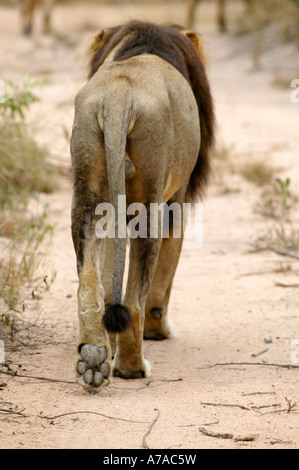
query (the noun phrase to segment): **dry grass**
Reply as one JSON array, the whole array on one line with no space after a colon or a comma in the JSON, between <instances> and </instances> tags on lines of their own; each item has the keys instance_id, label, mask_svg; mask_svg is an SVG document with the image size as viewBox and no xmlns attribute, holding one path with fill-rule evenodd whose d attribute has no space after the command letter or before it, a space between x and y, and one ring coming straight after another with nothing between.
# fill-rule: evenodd
<instances>
[{"instance_id":1,"label":"dry grass","mask_svg":"<svg viewBox=\"0 0 299 470\"><path fill-rule=\"evenodd\" d=\"M291 42L299 45L299 4L298 0L266 0L262 2L258 0L252 0L251 6L246 13L239 16L234 23L234 31L237 36L247 34L252 42L251 49L251 53L253 69L258 70L261 66L261 59L266 50L274 44L278 44L284 42Z\"/></svg>"},{"instance_id":2,"label":"dry grass","mask_svg":"<svg viewBox=\"0 0 299 470\"><path fill-rule=\"evenodd\" d=\"M0 130L1 134L0 149L0 207L2 211L7 208L12 209L18 204L27 202L29 197L36 192L51 192L56 189L56 185L54 176L55 170L47 161L47 153L44 149L37 145L28 127L25 122L25 113L27 108L38 99L31 91L32 81L26 76L22 85L16 85L12 83L7 84L7 91L4 98L4 102L0 104Z\"/></svg>"},{"instance_id":3,"label":"dry grass","mask_svg":"<svg viewBox=\"0 0 299 470\"><path fill-rule=\"evenodd\" d=\"M21 300L26 289L30 291L47 276L37 274L40 263L37 253L46 235L52 232L54 228L47 224L47 211L45 206L39 213L32 214L28 207L28 203L33 196L40 192L53 192L56 188L55 170L47 161L47 153L37 145L25 121L25 111L37 99L31 90L32 84L27 76L22 85L7 84L7 92L4 98L4 102L0 104L0 131L1 135L0 150L0 235L1 252L0 263L0 302L2 309L0 321L6 325L10 322L11 312L16 311L20 312L25 307Z\"/></svg>"},{"instance_id":4,"label":"dry grass","mask_svg":"<svg viewBox=\"0 0 299 470\"><path fill-rule=\"evenodd\" d=\"M263 232L258 235L253 245L254 251L261 251L270 250L278 253L291 255L298 254L299 248L299 230L291 225L287 226L281 223L280 223L270 227Z\"/></svg>"},{"instance_id":5,"label":"dry grass","mask_svg":"<svg viewBox=\"0 0 299 470\"><path fill-rule=\"evenodd\" d=\"M282 40L298 40L299 24L299 4L298 0L266 0L262 2L258 0L253 0L251 6L248 10L247 14L242 14L237 18L235 26L237 34L243 34L249 32L258 32L264 30L267 26L274 25L278 26L278 32Z\"/></svg>"},{"instance_id":6,"label":"dry grass","mask_svg":"<svg viewBox=\"0 0 299 470\"><path fill-rule=\"evenodd\" d=\"M239 170L241 175L249 182L254 184L260 187L267 185L271 183L275 174L275 170L263 159L258 161L249 161L240 166Z\"/></svg>"},{"instance_id":7,"label":"dry grass","mask_svg":"<svg viewBox=\"0 0 299 470\"><path fill-rule=\"evenodd\" d=\"M279 266L274 269L273 272L278 273L286 273L291 272L293 268L292 267L289 263L283 264L285 263L280 263Z\"/></svg>"},{"instance_id":8,"label":"dry grass","mask_svg":"<svg viewBox=\"0 0 299 470\"><path fill-rule=\"evenodd\" d=\"M252 244L254 251L272 251L278 254L294 258L299 259L299 230L294 224L291 217L293 209L296 207L297 197L290 188L290 178L283 179L276 178L271 185L267 186L261 194L260 201L255 205L254 210L266 219L272 219L272 223L268 226L266 225L264 229L256 238ZM284 265L279 268L278 272L286 272L292 269L289 265Z\"/></svg>"},{"instance_id":9,"label":"dry grass","mask_svg":"<svg viewBox=\"0 0 299 470\"><path fill-rule=\"evenodd\" d=\"M53 192L56 187L55 179L53 178L55 171L53 167L47 163L45 151L38 146L33 139L24 129L23 124L16 124L9 120L5 120L0 123L1 136L0 149L0 207L3 209L7 207L12 208L16 203L25 202L35 192Z\"/></svg>"},{"instance_id":10,"label":"dry grass","mask_svg":"<svg viewBox=\"0 0 299 470\"><path fill-rule=\"evenodd\" d=\"M213 170L213 183L217 189L217 193L221 195L225 195L236 192L240 191L239 181L236 181L235 174L234 151L235 153L234 144L229 144L222 139L219 139L215 148L213 155L213 162L212 166Z\"/></svg>"},{"instance_id":11,"label":"dry grass","mask_svg":"<svg viewBox=\"0 0 299 470\"><path fill-rule=\"evenodd\" d=\"M41 259L38 255L38 251L42 243L47 235L53 233L53 227L46 224L46 216L45 212L43 216L39 216L36 221L23 218L18 224L19 233L14 233L9 242L2 247L2 255L0 261L0 271L1 275L0 282L0 297L6 305L7 309L5 319L7 323L7 316L9 311L21 311L18 309L23 308L21 299L26 289L32 292L32 287L48 276L37 274Z\"/></svg>"},{"instance_id":12,"label":"dry grass","mask_svg":"<svg viewBox=\"0 0 299 470\"><path fill-rule=\"evenodd\" d=\"M283 89L290 89L291 83L294 79L295 78L299 77L299 70L295 73L284 73L280 71L277 71L274 75L273 79L271 83L273 87Z\"/></svg>"}]
</instances>

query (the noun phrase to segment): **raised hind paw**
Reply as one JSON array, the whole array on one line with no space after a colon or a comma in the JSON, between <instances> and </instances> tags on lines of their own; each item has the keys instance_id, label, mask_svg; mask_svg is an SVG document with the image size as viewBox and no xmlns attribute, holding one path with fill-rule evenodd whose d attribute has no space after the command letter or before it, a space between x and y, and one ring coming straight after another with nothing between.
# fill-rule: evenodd
<instances>
[{"instance_id":1,"label":"raised hind paw","mask_svg":"<svg viewBox=\"0 0 299 470\"><path fill-rule=\"evenodd\" d=\"M150 377L151 373L151 366L149 361L143 358L139 365L135 364L134 365L128 364L120 364L120 362L114 359L113 366L113 374L114 376L126 379L133 379L146 378Z\"/></svg>"},{"instance_id":2,"label":"raised hind paw","mask_svg":"<svg viewBox=\"0 0 299 470\"><path fill-rule=\"evenodd\" d=\"M84 344L79 350L79 358L76 363L77 380L87 391L95 393L99 391L101 387L109 384L110 366L108 362L105 362L108 356L107 350L105 346L100 347L90 344Z\"/></svg>"},{"instance_id":3,"label":"raised hind paw","mask_svg":"<svg viewBox=\"0 0 299 470\"><path fill-rule=\"evenodd\" d=\"M172 322L165 314L163 315L160 308L152 308L147 314L145 319L144 330L144 336L143 334L144 339L156 340L160 340L169 339L174 337L174 327Z\"/></svg>"}]
</instances>

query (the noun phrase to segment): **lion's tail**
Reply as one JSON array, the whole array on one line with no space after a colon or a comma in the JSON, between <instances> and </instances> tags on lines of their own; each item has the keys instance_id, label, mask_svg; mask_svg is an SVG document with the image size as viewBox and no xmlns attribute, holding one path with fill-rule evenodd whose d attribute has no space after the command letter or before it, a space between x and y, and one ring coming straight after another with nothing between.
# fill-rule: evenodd
<instances>
[{"instance_id":1,"label":"lion's tail","mask_svg":"<svg viewBox=\"0 0 299 470\"><path fill-rule=\"evenodd\" d=\"M125 306L121 305L122 297L122 288L125 265L126 247L126 222L124 228L121 224L122 221L126 221L126 214L119 214L123 207L126 208L126 204L119 204L119 196L125 197L125 156L127 136L130 119L131 107L128 102L129 94L125 93L120 94L116 88L112 93L109 93L109 99L104 102L101 116L98 116L98 122L104 133L106 160L111 203L114 207L115 219L114 260L112 301L112 305L107 306L103 318L103 324L108 331L115 332L120 332L126 329L132 319L129 311Z\"/></svg>"}]
</instances>

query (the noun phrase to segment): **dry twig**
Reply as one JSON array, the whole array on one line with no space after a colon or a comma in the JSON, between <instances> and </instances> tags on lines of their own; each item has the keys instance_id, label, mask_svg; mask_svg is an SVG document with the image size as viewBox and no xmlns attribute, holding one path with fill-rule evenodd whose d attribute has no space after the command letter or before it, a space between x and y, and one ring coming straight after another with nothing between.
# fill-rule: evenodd
<instances>
[{"instance_id":1,"label":"dry twig","mask_svg":"<svg viewBox=\"0 0 299 470\"><path fill-rule=\"evenodd\" d=\"M287 411L289 414L292 410L292 409L296 407L297 403L298 402L292 402L292 400L291 400L286 397L285 396L285 400L288 406Z\"/></svg>"},{"instance_id":2,"label":"dry twig","mask_svg":"<svg viewBox=\"0 0 299 470\"><path fill-rule=\"evenodd\" d=\"M13 414L18 415L24 417L29 417L23 413L24 410L19 411L8 409L6 409L0 408L0 413L2 413L6 415Z\"/></svg>"},{"instance_id":3,"label":"dry twig","mask_svg":"<svg viewBox=\"0 0 299 470\"><path fill-rule=\"evenodd\" d=\"M142 441L142 445L144 449L149 449L149 447L146 442L146 439L147 437L150 433L154 425L157 421L160 415L160 412L158 408L156 408L157 413L156 416L152 422L149 426L144 436L143 437Z\"/></svg>"},{"instance_id":4,"label":"dry twig","mask_svg":"<svg viewBox=\"0 0 299 470\"><path fill-rule=\"evenodd\" d=\"M239 408L243 410L247 410L250 411L250 408L247 407L243 405L235 404L218 403L202 402L201 403L202 405L213 406L231 407L235 407Z\"/></svg>"},{"instance_id":5,"label":"dry twig","mask_svg":"<svg viewBox=\"0 0 299 470\"><path fill-rule=\"evenodd\" d=\"M113 420L123 421L133 423L139 423L143 424L147 422L143 421L138 421L115 417L103 414L98 412L92 411L75 411L73 412L68 412L53 416L46 416L38 415L39 418L42 418L54 421L53 420L66 416L77 414L93 414L97 415Z\"/></svg>"},{"instance_id":6,"label":"dry twig","mask_svg":"<svg viewBox=\"0 0 299 470\"><path fill-rule=\"evenodd\" d=\"M202 427L198 430L203 434L209 437L212 437L226 439L233 439L233 434L227 433L222 433L209 431Z\"/></svg>"},{"instance_id":7,"label":"dry twig","mask_svg":"<svg viewBox=\"0 0 299 470\"><path fill-rule=\"evenodd\" d=\"M21 416L27 418L37 417L43 419L45 419L53 421L56 419L67 416L71 415L80 414L94 414L108 419L127 422L132 423L137 423L141 424L148 423L144 421L130 420L127 419L111 416L101 413L93 411L80 411L68 412L53 416L33 415L25 414L24 411L25 409L19 411L8 409L6 409L0 408L0 415L6 415L6 416L11 414Z\"/></svg>"},{"instance_id":8,"label":"dry twig","mask_svg":"<svg viewBox=\"0 0 299 470\"><path fill-rule=\"evenodd\" d=\"M12 369L10 365L6 363L3 365L6 366L8 370L7 371L1 370L0 369L0 373L1 373L17 378L34 379L42 381L57 383L76 384L76 382L59 379L45 377L39 376L28 375L22 374L22 375L16 370Z\"/></svg>"},{"instance_id":9,"label":"dry twig","mask_svg":"<svg viewBox=\"0 0 299 470\"><path fill-rule=\"evenodd\" d=\"M299 288L299 283L290 283L276 282L275 285L279 287L290 288Z\"/></svg>"},{"instance_id":10,"label":"dry twig","mask_svg":"<svg viewBox=\"0 0 299 470\"><path fill-rule=\"evenodd\" d=\"M239 436L234 436L233 434L229 433L222 433L209 431L204 428L200 427L199 430L201 433L209 437L219 438L226 439L232 439L236 442L252 441L255 440L255 436L253 435Z\"/></svg>"},{"instance_id":11,"label":"dry twig","mask_svg":"<svg viewBox=\"0 0 299 470\"><path fill-rule=\"evenodd\" d=\"M277 367L290 369L295 368L299 368L299 365L289 364L268 363L264 362L227 362L223 363L216 363L209 365L208 365L201 367L196 368L199 369L207 369L216 367L221 366L232 366L236 365L253 366L258 366Z\"/></svg>"},{"instance_id":12,"label":"dry twig","mask_svg":"<svg viewBox=\"0 0 299 470\"><path fill-rule=\"evenodd\" d=\"M262 350L256 353L252 353L251 355L252 357L256 357L263 354L269 350L269 348L267 347Z\"/></svg>"}]
</instances>

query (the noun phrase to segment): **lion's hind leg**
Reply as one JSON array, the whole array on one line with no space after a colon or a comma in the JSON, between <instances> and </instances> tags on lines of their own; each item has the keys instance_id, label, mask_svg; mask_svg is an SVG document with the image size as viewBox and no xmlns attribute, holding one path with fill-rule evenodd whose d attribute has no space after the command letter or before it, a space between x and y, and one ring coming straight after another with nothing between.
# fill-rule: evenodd
<instances>
[{"instance_id":1,"label":"lion's hind leg","mask_svg":"<svg viewBox=\"0 0 299 470\"><path fill-rule=\"evenodd\" d=\"M147 300L145 313L144 336L145 339L158 340L169 339L174 336L174 328L172 323L168 316L168 307L173 279L181 250L181 241L172 238L170 239L164 239L162 243L158 264L150 292Z\"/></svg>"},{"instance_id":2,"label":"lion's hind leg","mask_svg":"<svg viewBox=\"0 0 299 470\"><path fill-rule=\"evenodd\" d=\"M116 354L113 363L113 372L115 376L126 378L136 378L149 377L151 372L150 363L144 358L143 351L143 334L146 298L149 292L157 261L161 244L161 238L140 238L130 239L130 258L127 287L124 303L129 309L131 313L132 319L131 323L126 330L118 335Z\"/></svg>"},{"instance_id":3,"label":"lion's hind leg","mask_svg":"<svg viewBox=\"0 0 299 470\"><path fill-rule=\"evenodd\" d=\"M167 225L162 242L157 266L149 294L147 298L145 313L144 336L145 339L158 340L168 339L174 336L174 328L172 323L168 316L168 305L170 297L173 280L178 263L181 251L183 239L183 226L182 203L185 191L183 188L179 193L168 202L168 209L173 208L168 214L167 218L164 217L164 221ZM177 224L175 228L174 224Z\"/></svg>"},{"instance_id":4,"label":"lion's hind leg","mask_svg":"<svg viewBox=\"0 0 299 470\"><path fill-rule=\"evenodd\" d=\"M77 381L88 391L97 392L101 386L108 385L111 368L111 349L108 334L102 323L103 314L105 310L104 299L104 290L101 277L105 246L105 240L98 239L95 232L96 218L93 214L95 202L93 195L87 191L83 194L91 195L87 203L74 195L72 215L72 231L77 260L79 280L78 295L78 310L80 331L75 362Z\"/></svg>"},{"instance_id":5,"label":"lion's hind leg","mask_svg":"<svg viewBox=\"0 0 299 470\"><path fill-rule=\"evenodd\" d=\"M102 320L105 310L105 289L107 284L102 277L106 247L106 240L97 236L97 223L101 217L95 213L98 205L109 198L109 191L104 177L101 172L104 165L104 154L100 137L89 131L93 126L85 128L79 120L73 131L71 145L74 188L73 189L72 214L72 235L74 247L76 254L79 285L77 294L79 323L79 335L75 359L75 368L77 381L88 391L93 392L99 391L101 387L108 384L111 371L112 357L109 336L103 324Z\"/></svg>"}]
</instances>

